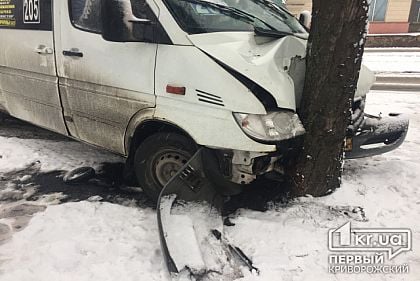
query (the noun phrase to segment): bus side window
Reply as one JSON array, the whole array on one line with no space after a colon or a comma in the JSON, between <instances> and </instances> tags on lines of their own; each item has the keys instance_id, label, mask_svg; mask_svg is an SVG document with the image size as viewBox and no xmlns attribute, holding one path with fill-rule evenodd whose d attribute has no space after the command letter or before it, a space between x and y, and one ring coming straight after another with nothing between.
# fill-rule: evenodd
<instances>
[{"instance_id":1,"label":"bus side window","mask_svg":"<svg viewBox=\"0 0 420 281\"><path fill-rule=\"evenodd\" d=\"M100 4L102 0L70 0L70 19L74 26L82 30L95 33L102 33L101 8Z\"/></svg>"},{"instance_id":2,"label":"bus side window","mask_svg":"<svg viewBox=\"0 0 420 281\"><path fill-rule=\"evenodd\" d=\"M157 19L153 12L145 0L131 0L132 10L135 17L142 19L147 19L153 22L157 22ZM139 24L133 26L133 33L134 37L140 41L145 42L154 42L154 30L152 25L148 24Z\"/></svg>"}]
</instances>

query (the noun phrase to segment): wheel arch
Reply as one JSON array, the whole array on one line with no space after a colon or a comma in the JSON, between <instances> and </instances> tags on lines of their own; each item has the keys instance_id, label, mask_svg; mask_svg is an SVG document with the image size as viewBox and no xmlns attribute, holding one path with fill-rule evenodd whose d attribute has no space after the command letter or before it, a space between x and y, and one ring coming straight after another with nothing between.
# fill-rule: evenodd
<instances>
[{"instance_id":1,"label":"wheel arch","mask_svg":"<svg viewBox=\"0 0 420 281\"><path fill-rule=\"evenodd\" d=\"M153 134L160 132L171 132L180 134L189 138L197 143L195 139L184 129L177 125L165 119L160 119L155 117L154 114L155 108L148 108L138 112L130 121L129 125L127 127L125 137L125 153L128 158L133 154L138 147L145 139Z\"/></svg>"},{"instance_id":2,"label":"wheel arch","mask_svg":"<svg viewBox=\"0 0 420 281\"><path fill-rule=\"evenodd\" d=\"M152 118L144 120L135 127L131 134L126 137L126 155L127 157L125 169L125 178L133 178L134 168L134 161L136 152L138 148L148 137L152 135L160 132L175 133L185 136L195 142L195 141L186 131L175 125L169 122L162 120Z\"/></svg>"},{"instance_id":3,"label":"wheel arch","mask_svg":"<svg viewBox=\"0 0 420 281\"><path fill-rule=\"evenodd\" d=\"M148 137L156 133L162 132L175 133L182 135L194 140L187 132L178 126L169 122L163 120L155 119L149 119L151 120L146 120L139 125L134 132L128 143L128 147L127 154L129 155Z\"/></svg>"}]
</instances>

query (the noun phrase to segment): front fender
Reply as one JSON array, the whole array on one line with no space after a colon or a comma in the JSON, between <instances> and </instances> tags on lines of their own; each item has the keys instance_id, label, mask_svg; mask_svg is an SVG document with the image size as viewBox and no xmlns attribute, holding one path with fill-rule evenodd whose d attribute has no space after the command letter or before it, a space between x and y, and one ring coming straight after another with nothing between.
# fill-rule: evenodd
<instances>
[{"instance_id":1,"label":"front fender","mask_svg":"<svg viewBox=\"0 0 420 281\"><path fill-rule=\"evenodd\" d=\"M192 137L197 144L204 146L215 148L259 152L271 152L276 151L276 146L259 143L247 137L235 121L231 111L207 106L201 106L196 104L189 106L188 103L177 103L170 99L162 97L157 97L159 106L155 111L154 118L168 122L173 124L185 131Z\"/></svg>"}]
</instances>

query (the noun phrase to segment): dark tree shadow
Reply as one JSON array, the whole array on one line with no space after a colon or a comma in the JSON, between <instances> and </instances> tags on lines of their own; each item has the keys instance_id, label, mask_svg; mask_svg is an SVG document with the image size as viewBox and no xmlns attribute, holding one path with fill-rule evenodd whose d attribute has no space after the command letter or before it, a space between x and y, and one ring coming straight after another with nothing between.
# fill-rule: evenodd
<instances>
[{"instance_id":1,"label":"dark tree shadow","mask_svg":"<svg viewBox=\"0 0 420 281\"><path fill-rule=\"evenodd\" d=\"M15 118L10 116L3 115L3 117L0 116L0 136L9 138L14 137L22 139L40 139L62 141L73 141L73 140L65 136L47 130L33 125L24 121Z\"/></svg>"},{"instance_id":2,"label":"dark tree shadow","mask_svg":"<svg viewBox=\"0 0 420 281\"><path fill-rule=\"evenodd\" d=\"M62 179L66 171L57 170L45 173L40 171L40 162L35 162L23 169L14 171L7 173L0 173L0 191L5 190L7 186L13 185L13 190L0 195L0 201L6 201L10 202L22 199L26 191L30 188L35 188L35 193L25 199L29 201L35 201L44 196L56 193L61 193L64 195L60 202L74 202L87 200L93 196L99 196L103 198L101 201L119 204L126 204L130 202L143 207L155 207L153 203L140 191L127 188L131 184L123 181L123 175L124 163L103 163L95 177L85 182L78 184L66 184ZM21 139L40 139L71 142L71 139L53 132L40 128L28 123L0 113L0 136L11 138L15 137Z\"/></svg>"},{"instance_id":3,"label":"dark tree shadow","mask_svg":"<svg viewBox=\"0 0 420 281\"><path fill-rule=\"evenodd\" d=\"M248 209L263 212L267 211L271 204L281 205L285 205L290 199L290 185L286 182L278 182L266 179L259 179L254 183L247 187L245 189L240 195L233 196L225 203L224 210L224 215L226 216L231 214L235 212L239 209Z\"/></svg>"},{"instance_id":4,"label":"dark tree shadow","mask_svg":"<svg viewBox=\"0 0 420 281\"><path fill-rule=\"evenodd\" d=\"M124 163L103 163L100 169L97 173L95 177L85 182L77 184L68 184L63 181L63 177L66 171L53 171L45 173L39 171L38 165L33 164L22 170L16 171L9 173L3 174L0 179L0 188L8 182L14 184L19 191L28 187L35 188L35 192L25 200L29 201L36 201L44 196L58 193L62 193L61 203L72 202L77 202L87 200L94 196L101 196L100 201L124 205L128 203L136 205L140 207L148 207L155 208L154 204L140 191L135 191L129 188L123 180L123 175ZM20 179L25 176L28 177L22 183Z\"/></svg>"},{"instance_id":5,"label":"dark tree shadow","mask_svg":"<svg viewBox=\"0 0 420 281\"><path fill-rule=\"evenodd\" d=\"M124 182L123 175L124 163L103 163L95 177L83 183L77 184L65 184L62 179L66 171L57 170L46 173L41 172L36 162L24 169L4 174L0 174L0 191L7 181L14 183L18 189L24 189L27 185L35 187L35 193L26 199L29 201L35 201L46 195L57 193L62 193L65 198L60 202L74 202L86 200L94 196L99 196L103 198L102 201L120 204L124 204L129 200L135 200L136 204L141 207L156 207L143 193L134 191L127 187L134 184L131 182ZM241 208L259 211L266 211L271 203L277 204L282 204L288 201L289 188L285 182L281 183L263 179L261 179L251 185L245 188L244 192L237 196L233 196L226 202L224 210L225 215L231 214ZM22 139L40 139L64 141L73 141L66 137L32 125L9 116L3 117L4 119L0 125L0 136L9 137L16 137ZM29 175L29 179L22 183L19 178Z\"/></svg>"}]
</instances>

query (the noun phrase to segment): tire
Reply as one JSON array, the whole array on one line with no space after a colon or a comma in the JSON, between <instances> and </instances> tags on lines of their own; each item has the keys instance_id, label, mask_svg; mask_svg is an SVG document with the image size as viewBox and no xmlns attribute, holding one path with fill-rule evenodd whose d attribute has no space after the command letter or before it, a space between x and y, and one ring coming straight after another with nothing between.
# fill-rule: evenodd
<instances>
[{"instance_id":1,"label":"tire","mask_svg":"<svg viewBox=\"0 0 420 281\"><path fill-rule=\"evenodd\" d=\"M66 173L63 177L63 181L67 184L77 184L81 183L86 182L95 176L96 173L94 169L90 167L81 167L70 171Z\"/></svg>"},{"instance_id":2,"label":"tire","mask_svg":"<svg viewBox=\"0 0 420 281\"><path fill-rule=\"evenodd\" d=\"M163 187L177 171L185 165L198 149L197 145L187 137L174 133L158 133L147 138L136 151L134 161L134 168L137 180L144 192L153 202L157 202L160 193Z\"/></svg>"},{"instance_id":3,"label":"tire","mask_svg":"<svg viewBox=\"0 0 420 281\"><path fill-rule=\"evenodd\" d=\"M161 191L163 187L172 177L181 168L185 165L198 149L198 146L190 138L174 133L158 133L147 138L136 151L134 159L134 168L137 180L144 192L153 202L157 202ZM235 195L242 191L242 186L231 182L223 177L217 167L217 160L210 150L207 150L206 157L206 174L211 178L218 192L226 196Z\"/></svg>"},{"instance_id":4,"label":"tire","mask_svg":"<svg viewBox=\"0 0 420 281\"><path fill-rule=\"evenodd\" d=\"M6 119L6 116L8 116L4 113L0 111L0 124L4 123Z\"/></svg>"}]
</instances>

